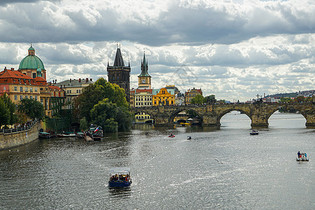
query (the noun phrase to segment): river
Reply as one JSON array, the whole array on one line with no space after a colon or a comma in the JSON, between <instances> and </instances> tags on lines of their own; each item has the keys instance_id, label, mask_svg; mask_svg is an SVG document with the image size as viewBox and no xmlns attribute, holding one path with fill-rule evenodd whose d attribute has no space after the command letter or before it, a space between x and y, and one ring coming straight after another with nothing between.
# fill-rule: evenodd
<instances>
[{"instance_id":1,"label":"river","mask_svg":"<svg viewBox=\"0 0 315 210\"><path fill-rule=\"evenodd\" d=\"M81 139L70 138L41 140L7 151L0 151L0 193L1 209L315 209L315 169L312 157L315 152L315 130L305 128L305 120L302 115L274 113L269 120L269 128L261 130L258 136L250 136L250 120L246 115L235 112L231 112L222 118L220 130L207 130L199 128L181 127L172 129L160 128L153 128L147 125L137 126L131 132L115 134L107 136L100 142L86 142ZM133 182L130 188L120 190L108 188L109 171L111 167L130 167ZM310 161L298 163L295 159L298 150L308 153ZM171 133L175 134L175 138L166 137ZM187 136L191 136L192 140L187 140Z\"/></svg>"}]
</instances>

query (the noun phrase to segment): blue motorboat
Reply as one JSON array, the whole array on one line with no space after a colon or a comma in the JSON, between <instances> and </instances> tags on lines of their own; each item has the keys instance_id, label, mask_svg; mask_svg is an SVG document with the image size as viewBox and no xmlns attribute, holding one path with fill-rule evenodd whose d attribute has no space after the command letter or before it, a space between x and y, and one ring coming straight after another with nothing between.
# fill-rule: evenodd
<instances>
[{"instance_id":1,"label":"blue motorboat","mask_svg":"<svg viewBox=\"0 0 315 210\"><path fill-rule=\"evenodd\" d=\"M109 187L119 187L117 188L124 187L128 187L131 185L132 181L130 177L130 169L128 168L113 168L112 170L111 168L110 174Z\"/></svg>"}]
</instances>

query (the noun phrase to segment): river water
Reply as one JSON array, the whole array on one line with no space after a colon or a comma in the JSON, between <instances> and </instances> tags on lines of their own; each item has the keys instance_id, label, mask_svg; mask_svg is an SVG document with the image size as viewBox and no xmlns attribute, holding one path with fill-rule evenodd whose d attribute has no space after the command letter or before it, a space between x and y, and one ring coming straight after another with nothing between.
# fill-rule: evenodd
<instances>
[{"instance_id":1,"label":"river water","mask_svg":"<svg viewBox=\"0 0 315 210\"><path fill-rule=\"evenodd\" d=\"M250 137L250 121L247 116L236 112L231 112L222 118L220 130L209 130L185 127L170 129L163 128L155 129L148 125L138 126L130 132L107 136L100 142L84 142L84 140L72 138L41 140L7 151L0 151L0 209L315 209L315 169L312 157L315 152L315 130L305 129L305 120L302 115L274 113L269 120L269 129L261 130L259 135ZM131 168L132 186L128 189L117 190L108 188L109 168L122 166ZM295 159L298 150L309 153L310 161L298 163ZM170 133L176 134L176 138L167 138ZM192 140L187 140L187 136L191 136Z\"/></svg>"}]
</instances>

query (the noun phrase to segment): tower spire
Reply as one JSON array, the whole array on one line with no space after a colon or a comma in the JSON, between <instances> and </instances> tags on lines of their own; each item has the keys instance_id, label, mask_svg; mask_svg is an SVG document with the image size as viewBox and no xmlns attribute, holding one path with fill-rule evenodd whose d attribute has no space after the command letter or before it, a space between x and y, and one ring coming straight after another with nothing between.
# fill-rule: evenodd
<instances>
[{"instance_id":1,"label":"tower spire","mask_svg":"<svg viewBox=\"0 0 315 210\"><path fill-rule=\"evenodd\" d=\"M124 66L124 62L121 54L120 48L117 48L115 59L114 64L114 66L118 67L119 66Z\"/></svg>"}]
</instances>

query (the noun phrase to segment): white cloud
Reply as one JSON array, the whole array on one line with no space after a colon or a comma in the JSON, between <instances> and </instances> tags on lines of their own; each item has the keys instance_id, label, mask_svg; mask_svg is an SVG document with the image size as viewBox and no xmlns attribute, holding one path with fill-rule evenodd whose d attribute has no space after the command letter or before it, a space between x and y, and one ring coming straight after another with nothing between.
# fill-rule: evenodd
<instances>
[{"instance_id":1,"label":"white cloud","mask_svg":"<svg viewBox=\"0 0 315 210\"><path fill-rule=\"evenodd\" d=\"M149 63L149 70L154 88L158 88L168 84L174 84L185 90L193 87L202 88L205 95L214 94L219 98L246 100L254 98L256 94L284 92L292 92L305 89L314 89L315 53L314 49L315 41L315 5L311 0L273 1L243 0L210 1L200 0L153 1L149 0L135 1L123 1L83 0L79 2L75 0L46 1L18 0L16 1L1 1L0 6L0 62L2 66L18 68L19 63L27 54L27 50L32 42L38 56L42 59L47 70L49 80L57 79L58 81L71 78L90 78L107 77L107 63L113 64L117 43L121 43L121 48L125 63L130 62L132 68L131 87L137 87L137 77L140 72L140 65L144 50Z\"/></svg>"}]
</instances>

